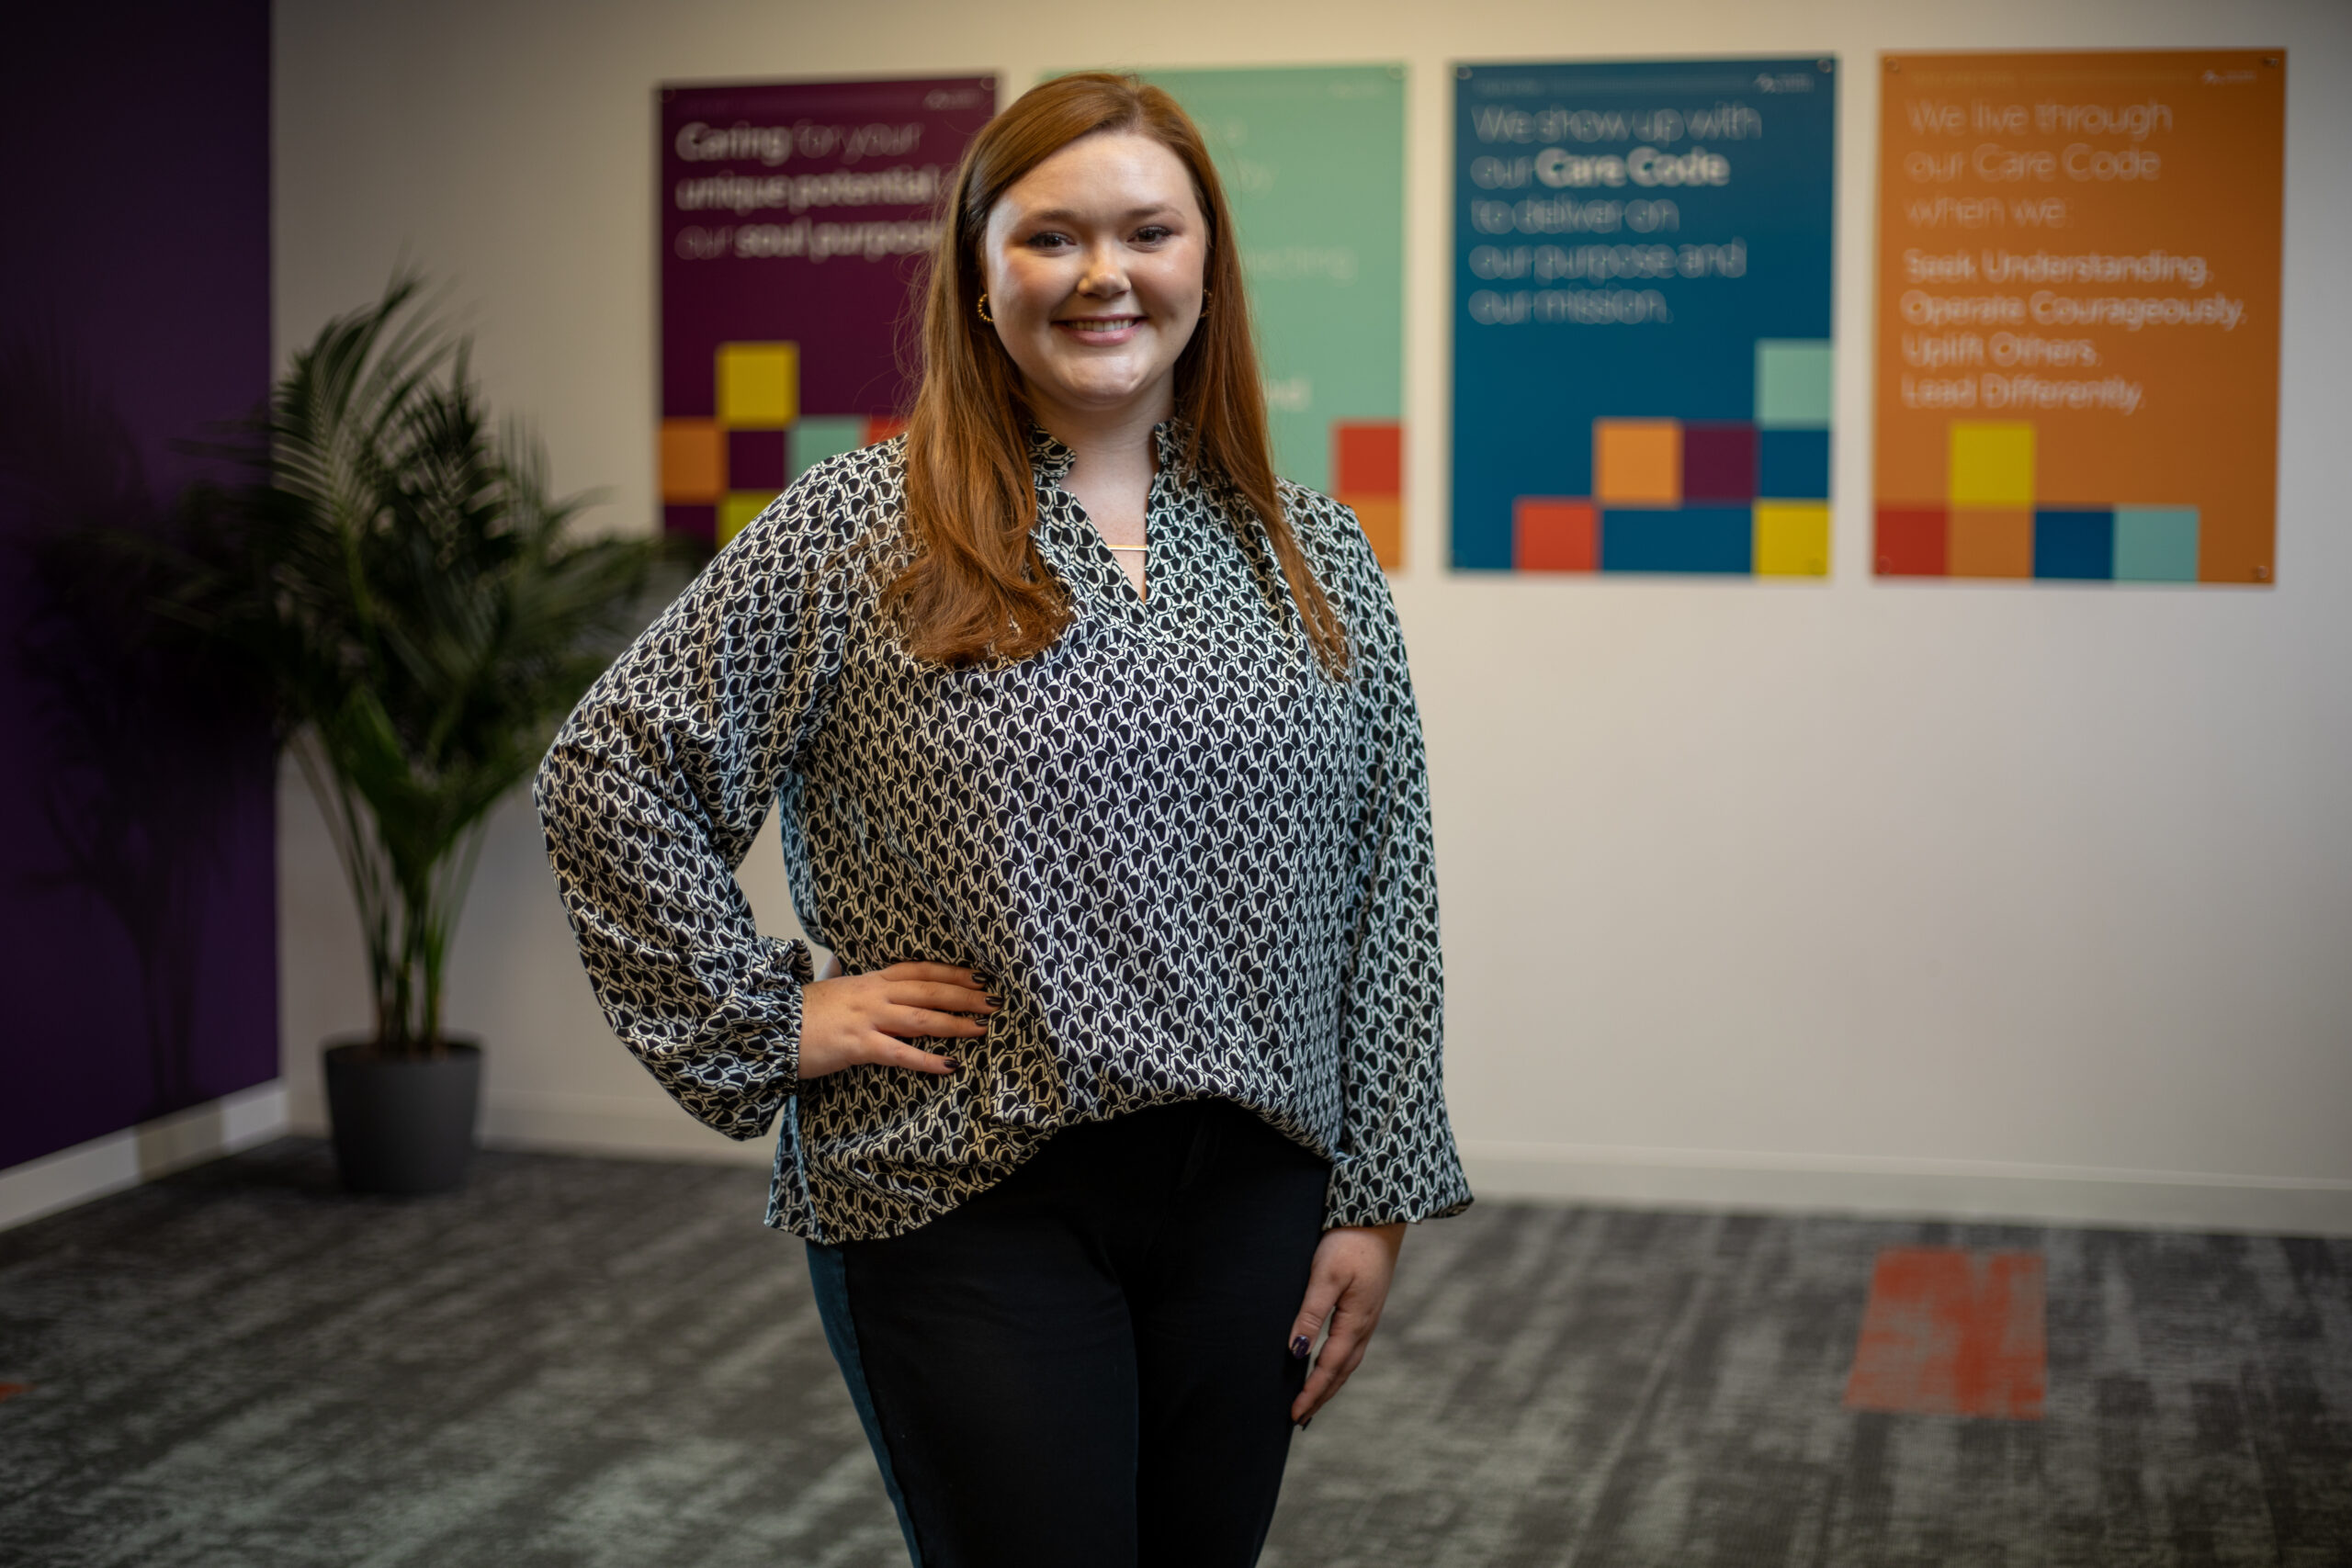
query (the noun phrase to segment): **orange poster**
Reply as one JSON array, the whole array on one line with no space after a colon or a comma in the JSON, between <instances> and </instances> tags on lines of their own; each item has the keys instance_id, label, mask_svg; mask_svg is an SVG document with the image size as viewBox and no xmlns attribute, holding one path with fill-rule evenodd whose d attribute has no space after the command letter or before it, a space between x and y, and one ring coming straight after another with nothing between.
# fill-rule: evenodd
<instances>
[{"instance_id":1,"label":"orange poster","mask_svg":"<svg viewBox=\"0 0 2352 1568\"><path fill-rule=\"evenodd\" d=\"M1883 57L1876 381L1875 557L1879 575L2269 584L2274 575L2285 60L2279 51L2147 51L2068 54L1906 54Z\"/></svg>"}]
</instances>

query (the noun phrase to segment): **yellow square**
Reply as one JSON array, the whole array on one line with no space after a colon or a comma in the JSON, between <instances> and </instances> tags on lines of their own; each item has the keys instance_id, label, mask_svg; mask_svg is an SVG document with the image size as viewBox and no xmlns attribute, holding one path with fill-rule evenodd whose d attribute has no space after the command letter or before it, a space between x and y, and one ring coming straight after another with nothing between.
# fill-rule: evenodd
<instances>
[{"instance_id":1,"label":"yellow square","mask_svg":"<svg viewBox=\"0 0 2352 1568\"><path fill-rule=\"evenodd\" d=\"M717 351L717 404L718 423L732 428L779 428L790 425L797 417L797 348L793 343L723 343Z\"/></svg>"},{"instance_id":2,"label":"yellow square","mask_svg":"<svg viewBox=\"0 0 2352 1568\"><path fill-rule=\"evenodd\" d=\"M2012 508L2031 508L2035 498L2035 428L2028 423L1977 423L1956 422L1951 425L1947 501L1953 506Z\"/></svg>"},{"instance_id":3,"label":"yellow square","mask_svg":"<svg viewBox=\"0 0 2352 1568\"><path fill-rule=\"evenodd\" d=\"M1758 502L1754 513L1754 570L1758 576L1828 576L1829 568L1830 509L1825 502Z\"/></svg>"},{"instance_id":4,"label":"yellow square","mask_svg":"<svg viewBox=\"0 0 2352 1568\"><path fill-rule=\"evenodd\" d=\"M1679 422L1669 420L1602 420L1593 422L1595 498L1605 504L1676 505L1681 502L1682 442Z\"/></svg>"},{"instance_id":5,"label":"yellow square","mask_svg":"<svg viewBox=\"0 0 2352 1568\"><path fill-rule=\"evenodd\" d=\"M731 491L718 502L716 544L722 548L776 499L776 491Z\"/></svg>"}]
</instances>

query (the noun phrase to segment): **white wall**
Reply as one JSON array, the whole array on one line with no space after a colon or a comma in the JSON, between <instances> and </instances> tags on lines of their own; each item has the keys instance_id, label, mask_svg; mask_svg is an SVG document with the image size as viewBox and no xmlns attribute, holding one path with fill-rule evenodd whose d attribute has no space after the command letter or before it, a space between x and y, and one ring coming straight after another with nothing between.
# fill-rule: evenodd
<instances>
[{"instance_id":1,"label":"white wall","mask_svg":"<svg viewBox=\"0 0 2352 1568\"><path fill-rule=\"evenodd\" d=\"M2341 424L2352 403L2342 258L2352 254L2352 8L2335 4L2094 3L2090 0L1575 6L1542 0L1093 7L876 0L852 6L683 0L659 6L494 0L378 5L282 0L277 8L277 322L280 352L375 291L401 255L451 279L473 312L492 400L537 418L563 486L610 486L615 526L646 526L654 512L654 84L666 80L995 72L1015 92L1048 67L1406 60L1411 94L1408 391L1411 567L1396 581L1432 747L1450 971L1450 1099L1482 1190L2352 1230L2352 536L2342 526ZM2266 592L1873 582L1867 560L1876 50L2261 46L2290 50L2287 306L2278 588ZM1444 570L1450 62L1456 59L1819 52L1843 56L1837 552L1828 584L1456 577ZM607 1034L588 996L526 814L502 817L463 932L451 1010L491 1040L489 1133L513 1141L730 1153L672 1109ZM293 790L284 829L287 1070L298 1122L317 1119L315 1041L366 1021L355 934L322 834ZM765 919L788 920L771 840L745 872Z\"/></svg>"}]
</instances>

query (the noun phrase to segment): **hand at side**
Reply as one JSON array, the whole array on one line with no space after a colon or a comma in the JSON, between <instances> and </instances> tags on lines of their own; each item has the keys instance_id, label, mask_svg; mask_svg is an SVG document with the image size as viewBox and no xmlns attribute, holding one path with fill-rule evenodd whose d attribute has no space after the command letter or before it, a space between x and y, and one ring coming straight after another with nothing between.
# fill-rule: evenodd
<instances>
[{"instance_id":1,"label":"hand at side","mask_svg":"<svg viewBox=\"0 0 2352 1568\"><path fill-rule=\"evenodd\" d=\"M822 1077L853 1066L870 1063L941 1076L958 1066L953 1055L919 1049L910 1040L976 1038L986 1033L985 1017L998 1010L999 1003L987 994L980 976L966 968L923 963L900 963L871 973L811 982L803 987L798 1076L802 1080Z\"/></svg>"},{"instance_id":2,"label":"hand at side","mask_svg":"<svg viewBox=\"0 0 2352 1568\"><path fill-rule=\"evenodd\" d=\"M1305 1387L1291 1408L1291 1419L1303 1424L1335 1395L1362 1360L1385 1305L1406 1227L1401 1223L1372 1227L1336 1227L1325 1233L1313 1258L1306 1298L1291 1331L1294 1354L1304 1355L1322 1330L1329 1328Z\"/></svg>"}]
</instances>

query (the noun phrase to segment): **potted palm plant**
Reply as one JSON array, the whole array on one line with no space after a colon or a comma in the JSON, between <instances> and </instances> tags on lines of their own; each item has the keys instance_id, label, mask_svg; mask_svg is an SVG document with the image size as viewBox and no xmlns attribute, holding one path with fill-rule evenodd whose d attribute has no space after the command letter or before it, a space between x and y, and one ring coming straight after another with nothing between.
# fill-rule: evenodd
<instances>
[{"instance_id":1,"label":"potted palm plant","mask_svg":"<svg viewBox=\"0 0 2352 1568\"><path fill-rule=\"evenodd\" d=\"M325 1047L325 1078L336 1156L346 1184L367 1191L426 1192L459 1183L472 1145L481 1070L480 1044L446 1028L442 998L451 943L491 809L534 770L555 726L605 661L640 604L662 547L651 539L577 538L571 530L584 501L549 496L540 450L519 423L494 426L469 369L469 344L421 308L418 280L401 276L378 302L329 321L283 373L244 452L251 482L217 491L188 508L164 612L233 658L269 698L280 744L294 752L326 818L358 911L373 993L372 1032Z\"/></svg>"}]
</instances>

